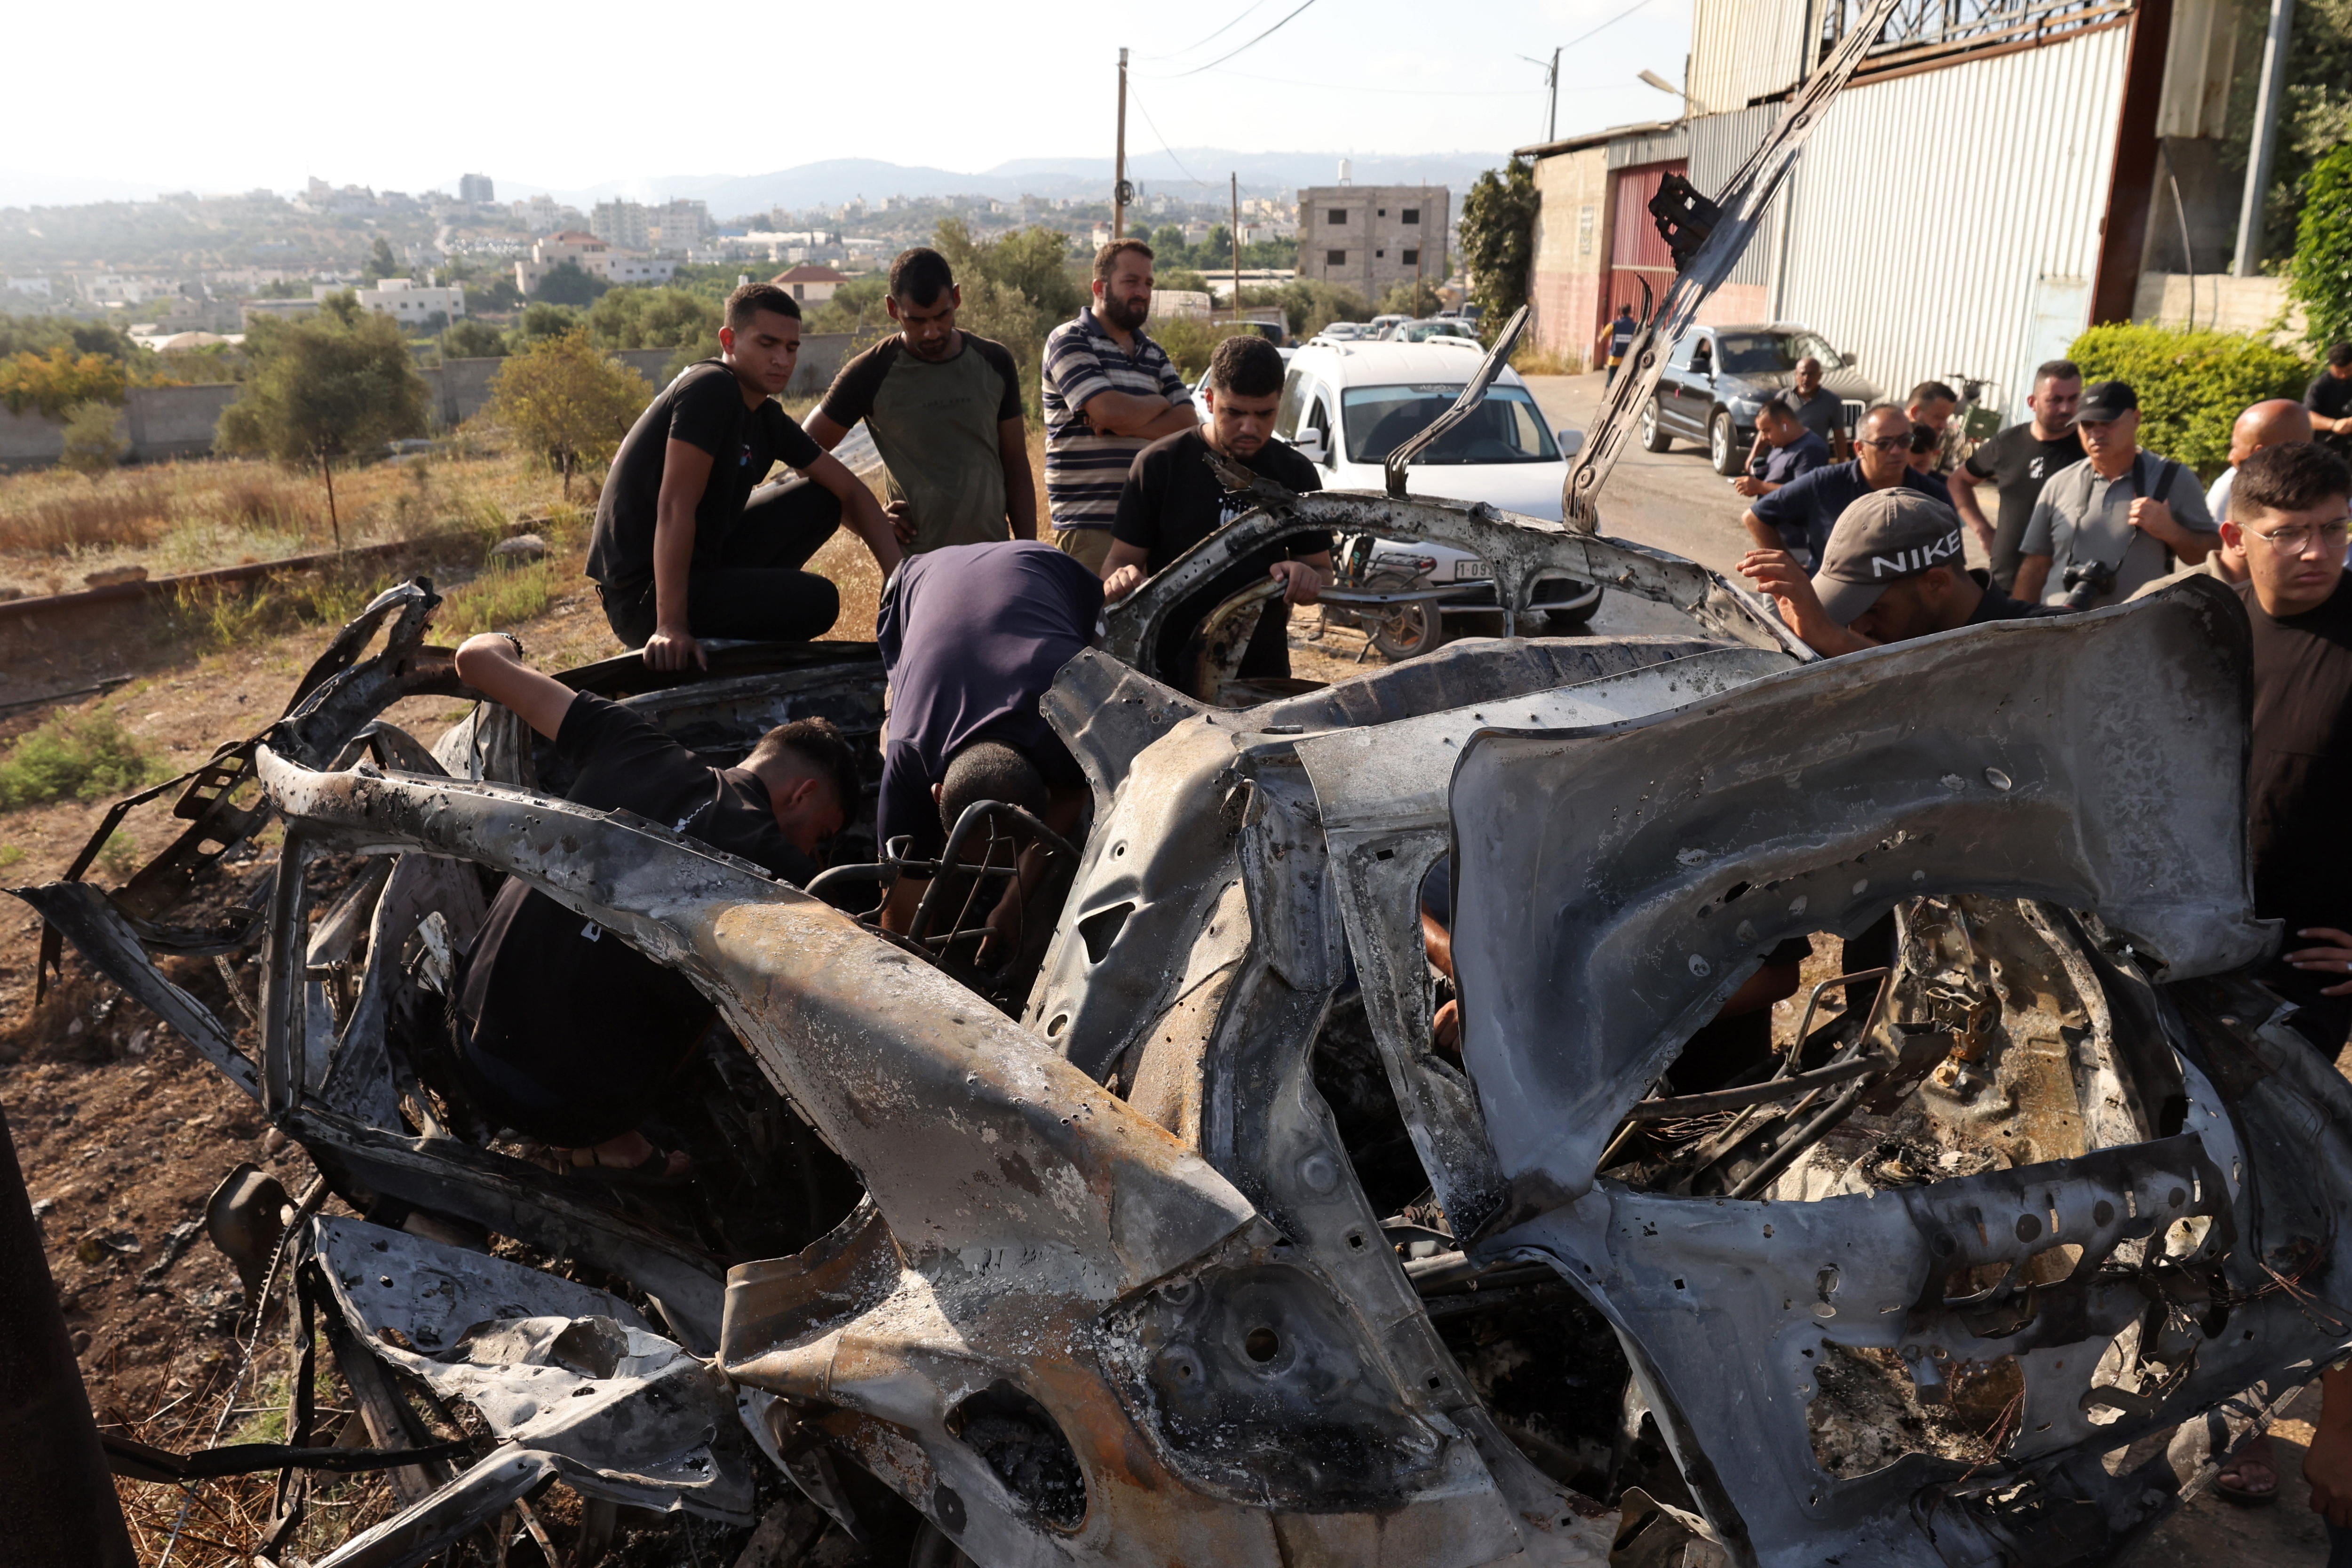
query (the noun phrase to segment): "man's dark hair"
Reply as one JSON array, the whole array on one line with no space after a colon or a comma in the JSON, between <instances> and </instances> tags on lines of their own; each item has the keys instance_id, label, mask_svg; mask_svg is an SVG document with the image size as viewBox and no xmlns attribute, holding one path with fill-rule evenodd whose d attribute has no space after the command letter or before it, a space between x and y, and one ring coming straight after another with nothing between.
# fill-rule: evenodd
<instances>
[{"instance_id":1,"label":"man's dark hair","mask_svg":"<svg viewBox=\"0 0 2352 1568\"><path fill-rule=\"evenodd\" d=\"M1907 395L1906 404L1926 405L1937 401L1945 401L1958 404L1960 400L1958 393L1948 385L1936 381L1926 381L1915 386Z\"/></svg>"},{"instance_id":2,"label":"man's dark hair","mask_svg":"<svg viewBox=\"0 0 2352 1568\"><path fill-rule=\"evenodd\" d=\"M2047 380L2079 381L2084 379L2080 364L2069 359L2055 359L2041 363L2035 370L2032 385L2038 387Z\"/></svg>"},{"instance_id":3,"label":"man's dark hair","mask_svg":"<svg viewBox=\"0 0 2352 1568\"><path fill-rule=\"evenodd\" d=\"M2352 342L2340 342L2331 346L2326 352L2325 358L2327 364L2336 367L2352 366Z\"/></svg>"},{"instance_id":4,"label":"man's dark hair","mask_svg":"<svg viewBox=\"0 0 2352 1568\"><path fill-rule=\"evenodd\" d=\"M907 303L926 308L935 303L942 294L955 286L950 265L940 252L927 247L915 247L901 252L894 260L889 272L888 285L890 295Z\"/></svg>"},{"instance_id":5,"label":"man's dark hair","mask_svg":"<svg viewBox=\"0 0 2352 1568\"><path fill-rule=\"evenodd\" d=\"M1213 353L1209 367L1210 384L1215 389L1249 398L1278 395L1284 384L1286 370L1278 351L1266 338L1254 334L1237 334L1220 341Z\"/></svg>"},{"instance_id":6,"label":"man's dark hair","mask_svg":"<svg viewBox=\"0 0 2352 1568\"><path fill-rule=\"evenodd\" d=\"M728 297L725 320L728 326L739 331L750 324L756 312L770 310L797 321L803 317L800 304L787 290L772 281L741 284Z\"/></svg>"},{"instance_id":7,"label":"man's dark hair","mask_svg":"<svg viewBox=\"0 0 2352 1568\"><path fill-rule=\"evenodd\" d=\"M1766 396L1759 402L1759 414L1769 414L1782 419L1796 419L1798 416L1794 403L1785 393L1775 391Z\"/></svg>"},{"instance_id":8,"label":"man's dark hair","mask_svg":"<svg viewBox=\"0 0 2352 1568\"><path fill-rule=\"evenodd\" d=\"M1130 253L1140 255L1147 262L1154 259L1154 252L1149 245L1139 239L1124 238L1106 243L1096 254L1093 264L1092 276L1096 281L1107 281L1111 276L1121 255Z\"/></svg>"},{"instance_id":9,"label":"man's dark hair","mask_svg":"<svg viewBox=\"0 0 2352 1568\"><path fill-rule=\"evenodd\" d=\"M791 721L766 731L742 763L748 770L788 752L832 785L845 818L856 818L863 794L862 774L855 750L833 721L820 716Z\"/></svg>"},{"instance_id":10,"label":"man's dark hair","mask_svg":"<svg viewBox=\"0 0 2352 1568\"><path fill-rule=\"evenodd\" d=\"M2237 467L2229 499L2233 514L2247 510L2291 513L2317 507L2333 498L2352 497L2352 468L2327 447L2313 443L2294 443L2260 449Z\"/></svg>"},{"instance_id":11,"label":"man's dark hair","mask_svg":"<svg viewBox=\"0 0 2352 1568\"><path fill-rule=\"evenodd\" d=\"M942 824L950 833L967 807L984 799L1003 802L1042 816L1049 802L1049 788L1038 769L1018 749L996 741L976 741L958 750L950 759L941 784L940 807Z\"/></svg>"}]
</instances>

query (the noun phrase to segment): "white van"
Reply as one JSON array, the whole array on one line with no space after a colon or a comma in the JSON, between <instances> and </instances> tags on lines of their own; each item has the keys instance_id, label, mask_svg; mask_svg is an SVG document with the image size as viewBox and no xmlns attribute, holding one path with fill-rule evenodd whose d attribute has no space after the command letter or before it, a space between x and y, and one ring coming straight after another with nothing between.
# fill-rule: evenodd
<instances>
[{"instance_id":1,"label":"white van","mask_svg":"<svg viewBox=\"0 0 2352 1568\"><path fill-rule=\"evenodd\" d=\"M1424 342L1314 341L1300 348L1289 363L1275 432L1318 465L1326 489L1384 492L1387 453L1429 425L1456 400L1484 355L1475 342L1437 338ZM1476 411L1409 468L1406 489L1417 496L1486 502L1499 509L1558 524L1570 458L1581 446L1580 432L1550 430L1525 382L1506 366ZM1372 539L1341 548L1334 562L1360 586L1391 588L1407 580L1418 588L1464 584L1463 592L1435 603L1434 616L1415 605L1372 627L1375 641L1391 658L1410 657L1440 645L1451 629L1500 631L1487 564L1475 556L1423 541L1409 547ZM1601 599L1600 588L1562 576L1538 592L1543 625L1518 626L1521 635L1580 633Z\"/></svg>"}]
</instances>

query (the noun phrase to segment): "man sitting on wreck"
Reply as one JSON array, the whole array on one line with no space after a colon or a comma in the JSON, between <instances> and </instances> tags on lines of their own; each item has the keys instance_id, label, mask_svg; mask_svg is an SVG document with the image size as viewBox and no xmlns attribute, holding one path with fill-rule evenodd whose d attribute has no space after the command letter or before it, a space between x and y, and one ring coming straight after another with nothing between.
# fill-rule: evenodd
<instances>
[{"instance_id":1,"label":"man sitting on wreck","mask_svg":"<svg viewBox=\"0 0 2352 1568\"><path fill-rule=\"evenodd\" d=\"M944 852L949 831L973 802L992 800L1021 807L1065 836L1074 829L1089 795L1077 764L1039 711L1038 701L1065 664L1096 639L1103 598L1100 580L1075 556L1038 542L1008 541L949 547L908 559L886 585L876 626L890 691L877 835L885 846L904 835L908 859L935 860ZM929 879L901 875L889 893L881 919L886 930L907 931ZM1026 877L1019 887L1010 887L991 925L1003 932L1026 889Z\"/></svg>"},{"instance_id":2,"label":"man sitting on wreck","mask_svg":"<svg viewBox=\"0 0 2352 1568\"><path fill-rule=\"evenodd\" d=\"M801 428L775 400L792 380L803 326L797 301L772 282L740 287L728 300L719 357L687 368L655 398L621 442L599 502L587 562L614 633L657 671L708 664L699 637L795 640L815 637L832 626L840 603L835 584L801 568L844 521L865 541L886 574L902 553L893 525L866 485ZM763 481L779 459L798 474L772 485Z\"/></svg>"},{"instance_id":3,"label":"man sitting on wreck","mask_svg":"<svg viewBox=\"0 0 2352 1568\"><path fill-rule=\"evenodd\" d=\"M656 1149L637 1127L667 1080L688 1063L716 1010L683 975L664 967L516 877L498 892L460 981L452 1064L459 1086L488 1120L549 1145L562 1165L584 1171L673 1180L688 1173L687 1156ZM817 849L845 826L862 793L855 752L827 720L805 719L767 731L740 767L715 769L632 710L590 693L580 693L521 664L520 644L504 633L472 637L456 654L458 675L473 690L506 707L554 745L577 773L566 798L592 810L625 809L801 885L815 873Z\"/></svg>"}]
</instances>

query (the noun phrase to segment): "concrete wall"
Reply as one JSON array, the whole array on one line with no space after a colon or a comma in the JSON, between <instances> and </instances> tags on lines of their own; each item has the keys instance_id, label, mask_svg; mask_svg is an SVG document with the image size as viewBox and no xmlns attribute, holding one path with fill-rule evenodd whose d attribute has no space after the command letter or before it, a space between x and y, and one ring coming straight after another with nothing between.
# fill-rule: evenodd
<instances>
[{"instance_id":1,"label":"concrete wall","mask_svg":"<svg viewBox=\"0 0 2352 1568\"><path fill-rule=\"evenodd\" d=\"M231 383L196 385L132 388L127 395L120 430L131 442L130 460L142 462L210 454L220 414L242 390ZM441 428L452 428L485 405L500 358L457 359L418 373L429 389L428 405ZM54 465L62 451L64 425L34 413L12 414L0 407L0 469ZM804 336L795 374L784 395L795 399L822 395L849 353L853 335L838 333ZM613 356L638 372L656 391L666 382L665 372L677 350L619 351Z\"/></svg>"},{"instance_id":2,"label":"concrete wall","mask_svg":"<svg viewBox=\"0 0 2352 1568\"><path fill-rule=\"evenodd\" d=\"M1611 205L1606 146L1595 145L1537 160L1533 173L1539 201L1533 236L1530 297L1533 309L1528 337L1534 344L1579 365L1588 364L1601 318L1601 292L1611 250Z\"/></svg>"},{"instance_id":3,"label":"concrete wall","mask_svg":"<svg viewBox=\"0 0 2352 1568\"><path fill-rule=\"evenodd\" d=\"M2238 278L2225 275L2144 272L2139 280L2133 317L2136 321L2222 331L2263 334L2279 346L2302 351L2307 323L2302 308L2288 298L2285 279L2274 277Z\"/></svg>"}]
</instances>

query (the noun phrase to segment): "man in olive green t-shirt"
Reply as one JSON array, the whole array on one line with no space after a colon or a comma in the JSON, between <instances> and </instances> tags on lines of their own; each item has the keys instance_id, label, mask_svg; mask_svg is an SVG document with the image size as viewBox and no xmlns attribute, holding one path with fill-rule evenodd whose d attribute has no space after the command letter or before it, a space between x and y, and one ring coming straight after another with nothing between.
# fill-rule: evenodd
<instances>
[{"instance_id":1,"label":"man in olive green t-shirt","mask_svg":"<svg viewBox=\"0 0 2352 1568\"><path fill-rule=\"evenodd\" d=\"M887 308L900 330L845 364L804 429L828 451L864 418L889 474L889 511L904 546L917 553L949 546L1035 537L1036 509L1016 367L1003 345L956 329L961 295L945 258L927 247L902 252L892 264Z\"/></svg>"}]
</instances>

